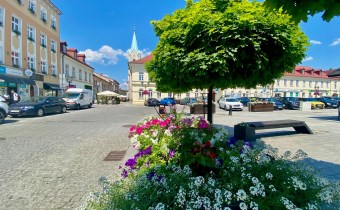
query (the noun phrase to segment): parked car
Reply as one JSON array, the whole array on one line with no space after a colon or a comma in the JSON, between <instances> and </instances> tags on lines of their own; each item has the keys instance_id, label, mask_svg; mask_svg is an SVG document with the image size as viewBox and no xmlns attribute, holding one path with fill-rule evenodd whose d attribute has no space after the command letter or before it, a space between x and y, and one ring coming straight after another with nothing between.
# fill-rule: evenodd
<instances>
[{"instance_id":1,"label":"parked car","mask_svg":"<svg viewBox=\"0 0 340 210\"><path fill-rule=\"evenodd\" d=\"M168 106L173 105L177 104L176 103L176 100L173 98L166 97L166 98L161 99L159 104L162 105Z\"/></svg>"},{"instance_id":2,"label":"parked car","mask_svg":"<svg viewBox=\"0 0 340 210\"><path fill-rule=\"evenodd\" d=\"M318 101L318 99L316 98L299 98L300 101L307 102L311 102L311 108L314 109L318 108L319 109L323 109L325 106L323 102Z\"/></svg>"},{"instance_id":3,"label":"parked car","mask_svg":"<svg viewBox=\"0 0 340 210\"><path fill-rule=\"evenodd\" d=\"M187 105L193 103L197 103L197 99L196 98L186 97L180 100L180 102L181 105Z\"/></svg>"},{"instance_id":4,"label":"parked car","mask_svg":"<svg viewBox=\"0 0 340 210\"><path fill-rule=\"evenodd\" d=\"M147 106L158 106L160 102L160 101L155 98L148 98L148 99L144 101L144 105Z\"/></svg>"},{"instance_id":5,"label":"parked car","mask_svg":"<svg viewBox=\"0 0 340 210\"><path fill-rule=\"evenodd\" d=\"M299 102L298 98L294 97L281 97L277 99L279 100L279 101L283 103L286 109L299 109L300 107L300 100Z\"/></svg>"},{"instance_id":6,"label":"parked car","mask_svg":"<svg viewBox=\"0 0 340 210\"><path fill-rule=\"evenodd\" d=\"M250 101L250 98L246 97L242 97L241 96L240 101L243 105L243 106L247 106Z\"/></svg>"},{"instance_id":7,"label":"parked car","mask_svg":"<svg viewBox=\"0 0 340 210\"><path fill-rule=\"evenodd\" d=\"M258 100L263 101L264 101L268 103L273 103L274 105L274 110L282 110L284 108L284 104L282 102L275 98L261 98Z\"/></svg>"},{"instance_id":8,"label":"parked car","mask_svg":"<svg viewBox=\"0 0 340 210\"><path fill-rule=\"evenodd\" d=\"M66 101L59 97L54 97L50 96L52 97L33 97L26 99L25 99L18 103L12 104L10 105L9 109L9 113L12 117L23 116L36 116L40 117L48 113L58 113L56 112L65 113L67 110L67 106Z\"/></svg>"},{"instance_id":9,"label":"parked car","mask_svg":"<svg viewBox=\"0 0 340 210\"><path fill-rule=\"evenodd\" d=\"M4 99L4 98L0 96L0 124L2 124L7 116L8 116L9 107L8 107L6 99Z\"/></svg>"},{"instance_id":10,"label":"parked car","mask_svg":"<svg viewBox=\"0 0 340 210\"><path fill-rule=\"evenodd\" d=\"M324 103L326 109L327 108L337 108L337 104L339 103L334 100L329 99L331 98L317 98L317 100L323 103Z\"/></svg>"},{"instance_id":11,"label":"parked car","mask_svg":"<svg viewBox=\"0 0 340 210\"><path fill-rule=\"evenodd\" d=\"M202 102L207 103L208 103L208 98L204 96L205 97L200 96L198 97L197 98L197 102L200 103L204 103Z\"/></svg>"},{"instance_id":12,"label":"parked car","mask_svg":"<svg viewBox=\"0 0 340 210\"><path fill-rule=\"evenodd\" d=\"M243 105L238 99L232 98L223 98L225 99L220 99L219 103L218 103L220 108L227 110L229 110L231 105L231 109L234 110L238 110L242 111L243 109Z\"/></svg>"}]
</instances>

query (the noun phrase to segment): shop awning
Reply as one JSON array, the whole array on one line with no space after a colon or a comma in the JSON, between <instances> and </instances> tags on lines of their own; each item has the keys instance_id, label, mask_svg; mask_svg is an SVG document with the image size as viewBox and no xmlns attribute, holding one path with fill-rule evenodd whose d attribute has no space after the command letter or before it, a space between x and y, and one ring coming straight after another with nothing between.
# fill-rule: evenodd
<instances>
[{"instance_id":1,"label":"shop awning","mask_svg":"<svg viewBox=\"0 0 340 210\"><path fill-rule=\"evenodd\" d=\"M0 79L4 80L5 82L12 83L20 84L35 85L35 81L31 79L27 78L14 76L5 74L0 74Z\"/></svg>"},{"instance_id":2,"label":"shop awning","mask_svg":"<svg viewBox=\"0 0 340 210\"><path fill-rule=\"evenodd\" d=\"M43 88L46 90L61 90L60 86L58 84L44 83L43 84Z\"/></svg>"}]
</instances>

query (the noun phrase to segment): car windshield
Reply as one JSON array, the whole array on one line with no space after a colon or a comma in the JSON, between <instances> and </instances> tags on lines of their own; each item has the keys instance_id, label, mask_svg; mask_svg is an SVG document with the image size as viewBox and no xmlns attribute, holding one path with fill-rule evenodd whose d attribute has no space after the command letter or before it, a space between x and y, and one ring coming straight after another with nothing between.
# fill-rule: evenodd
<instances>
[{"instance_id":1,"label":"car windshield","mask_svg":"<svg viewBox=\"0 0 340 210\"><path fill-rule=\"evenodd\" d=\"M327 103L332 103L335 102L330 99L328 98L323 98L322 100Z\"/></svg>"},{"instance_id":2,"label":"car windshield","mask_svg":"<svg viewBox=\"0 0 340 210\"><path fill-rule=\"evenodd\" d=\"M65 93L62 98L66 98L75 99L79 97L79 93Z\"/></svg>"},{"instance_id":3,"label":"car windshield","mask_svg":"<svg viewBox=\"0 0 340 210\"><path fill-rule=\"evenodd\" d=\"M239 102L239 100L237 99L226 99L227 102Z\"/></svg>"},{"instance_id":4,"label":"car windshield","mask_svg":"<svg viewBox=\"0 0 340 210\"><path fill-rule=\"evenodd\" d=\"M33 97L25 99L24 99L20 102L25 103L37 103L44 102L46 99L46 97Z\"/></svg>"}]
</instances>

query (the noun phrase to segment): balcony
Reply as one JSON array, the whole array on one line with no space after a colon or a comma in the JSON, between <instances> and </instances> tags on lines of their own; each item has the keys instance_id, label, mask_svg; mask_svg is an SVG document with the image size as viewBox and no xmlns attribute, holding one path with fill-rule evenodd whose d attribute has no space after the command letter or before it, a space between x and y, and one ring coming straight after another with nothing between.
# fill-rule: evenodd
<instances>
[{"instance_id":1,"label":"balcony","mask_svg":"<svg viewBox=\"0 0 340 210\"><path fill-rule=\"evenodd\" d=\"M47 74L47 71L46 70L42 70L41 73L43 74Z\"/></svg>"},{"instance_id":2,"label":"balcony","mask_svg":"<svg viewBox=\"0 0 340 210\"><path fill-rule=\"evenodd\" d=\"M56 53L56 50L53 48L51 48L51 51L54 53Z\"/></svg>"},{"instance_id":3,"label":"balcony","mask_svg":"<svg viewBox=\"0 0 340 210\"><path fill-rule=\"evenodd\" d=\"M33 37L28 36L27 39L33 42L35 42L35 39L34 41Z\"/></svg>"},{"instance_id":4,"label":"balcony","mask_svg":"<svg viewBox=\"0 0 340 210\"><path fill-rule=\"evenodd\" d=\"M42 17L41 16L41 20L45 23L47 22L46 18Z\"/></svg>"},{"instance_id":5,"label":"balcony","mask_svg":"<svg viewBox=\"0 0 340 210\"><path fill-rule=\"evenodd\" d=\"M56 30L56 26L55 25L51 25L51 28L55 30Z\"/></svg>"},{"instance_id":6,"label":"balcony","mask_svg":"<svg viewBox=\"0 0 340 210\"><path fill-rule=\"evenodd\" d=\"M21 32L17 29L13 29L15 30L11 30L18 36L22 35L21 34Z\"/></svg>"},{"instance_id":7,"label":"balcony","mask_svg":"<svg viewBox=\"0 0 340 210\"><path fill-rule=\"evenodd\" d=\"M47 46L43 43L42 42L41 47L46 48Z\"/></svg>"}]
</instances>

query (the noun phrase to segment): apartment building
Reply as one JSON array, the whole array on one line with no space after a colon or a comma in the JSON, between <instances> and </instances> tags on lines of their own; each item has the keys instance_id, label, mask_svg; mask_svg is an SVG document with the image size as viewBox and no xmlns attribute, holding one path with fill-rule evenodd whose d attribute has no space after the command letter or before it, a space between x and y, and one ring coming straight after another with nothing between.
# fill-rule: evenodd
<instances>
[{"instance_id":1,"label":"apartment building","mask_svg":"<svg viewBox=\"0 0 340 210\"><path fill-rule=\"evenodd\" d=\"M107 76L100 73L95 73L93 74L94 78L94 84L93 82L94 89L94 93L96 94L100 92L107 91L112 91L118 93L120 93L119 83L115 80Z\"/></svg>"},{"instance_id":2,"label":"apartment building","mask_svg":"<svg viewBox=\"0 0 340 210\"><path fill-rule=\"evenodd\" d=\"M50 0L1 0L0 3L0 95L13 89L20 94L21 98L33 96L56 95L60 89L58 76L60 72L60 59L58 55L58 43L60 42L59 19L61 12Z\"/></svg>"},{"instance_id":3,"label":"apartment building","mask_svg":"<svg viewBox=\"0 0 340 210\"><path fill-rule=\"evenodd\" d=\"M60 82L59 80L60 86L64 91L69 88L79 88L93 90L93 76L94 68L90 66L90 65L86 63L86 58L85 54L80 54L76 48L68 48L66 41L61 41L60 44L60 58L61 62L60 64L61 68L61 72L59 76Z\"/></svg>"}]
</instances>

